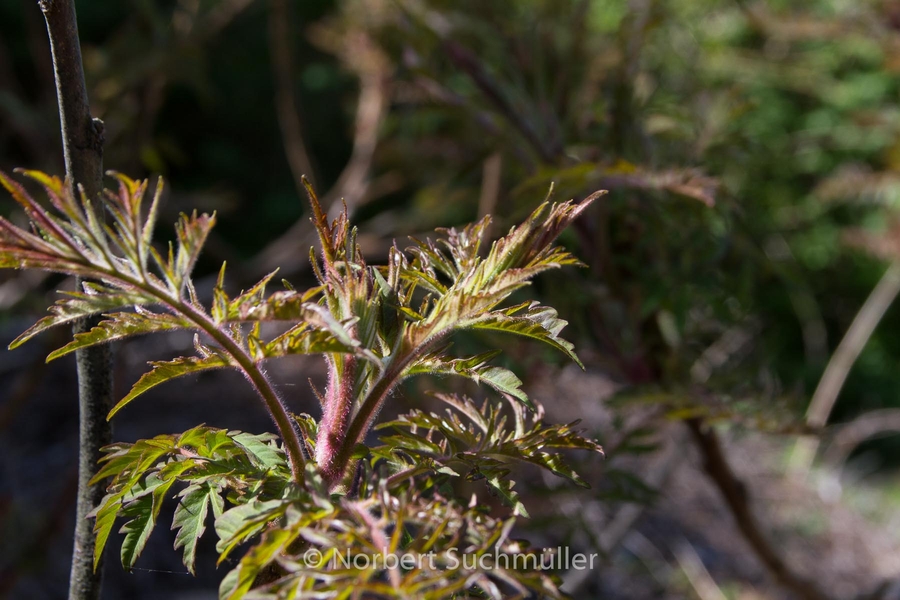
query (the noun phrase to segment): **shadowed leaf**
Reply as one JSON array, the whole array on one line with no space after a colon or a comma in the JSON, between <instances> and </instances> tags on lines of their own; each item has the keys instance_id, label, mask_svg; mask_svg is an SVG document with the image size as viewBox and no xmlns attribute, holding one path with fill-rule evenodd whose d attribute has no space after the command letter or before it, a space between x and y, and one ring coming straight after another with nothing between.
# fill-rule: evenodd
<instances>
[{"instance_id":1,"label":"shadowed leaf","mask_svg":"<svg viewBox=\"0 0 900 600\"><path fill-rule=\"evenodd\" d=\"M204 357L181 357L171 361L151 362L152 370L142 376L127 395L115 405L108 415L108 419L112 417L125 406L141 394L154 387L171 379L205 370L223 368L232 366L231 362L224 355L212 354Z\"/></svg>"}]
</instances>

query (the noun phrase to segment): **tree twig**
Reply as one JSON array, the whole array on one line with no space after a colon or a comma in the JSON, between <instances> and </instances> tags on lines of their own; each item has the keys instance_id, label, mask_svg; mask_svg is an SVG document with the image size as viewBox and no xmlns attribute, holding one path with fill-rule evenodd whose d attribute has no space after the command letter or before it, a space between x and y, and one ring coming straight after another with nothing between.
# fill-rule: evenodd
<instances>
[{"instance_id":1,"label":"tree twig","mask_svg":"<svg viewBox=\"0 0 900 600\"><path fill-rule=\"evenodd\" d=\"M501 189L502 179L502 155L498 152L494 152L484 160L482 170L482 183L479 197L478 212L479 219L483 218L494 213L498 202ZM491 225L489 222L488 229L485 233L485 237L490 239L490 231Z\"/></svg>"},{"instance_id":2,"label":"tree twig","mask_svg":"<svg viewBox=\"0 0 900 600\"><path fill-rule=\"evenodd\" d=\"M94 532L87 515L102 499L104 491L101 486L92 486L88 483L96 471L101 447L111 442L111 428L105 417L112 405L112 383L111 352L107 344L80 349L76 353L76 359L79 393L79 461L76 521L69 589L69 600L97 600L101 587L101 571L93 569L94 551ZM84 75L74 0L40 0L38 4L45 18L51 48L60 119L66 174L70 185L81 186L86 196L94 200L99 199L102 189L102 161L103 123L91 117ZM89 331L100 318L79 320L73 327L75 334Z\"/></svg>"},{"instance_id":3,"label":"tree twig","mask_svg":"<svg viewBox=\"0 0 900 600\"><path fill-rule=\"evenodd\" d=\"M269 37L271 57L275 87L275 95L276 111L286 155L298 192L303 193L304 188L301 178L305 175L316 188L317 183L308 152L303 139L303 130L292 85L293 59L290 44L290 13L287 0L272 0L269 15Z\"/></svg>"},{"instance_id":4,"label":"tree twig","mask_svg":"<svg viewBox=\"0 0 900 600\"><path fill-rule=\"evenodd\" d=\"M847 423L837 427L837 431L823 457L824 463L832 466L836 471L855 448L864 441L882 435L900 433L900 408L872 410Z\"/></svg>"},{"instance_id":5,"label":"tree twig","mask_svg":"<svg viewBox=\"0 0 900 600\"><path fill-rule=\"evenodd\" d=\"M480 60L469 50L457 42L449 39L443 39L443 49L448 58L455 66L468 75L486 98L492 102L497 109L507 120L512 126L516 128L540 156L544 163L553 164L562 153L562 148L555 139L551 144L545 143L532 125L514 106L502 88L484 68Z\"/></svg>"},{"instance_id":6,"label":"tree twig","mask_svg":"<svg viewBox=\"0 0 900 600\"><path fill-rule=\"evenodd\" d=\"M675 558L687 577L691 586L700 600L726 600L726 597L708 571L694 548L686 539L681 539L674 548Z\"/></svg>"},{"instance_id":7,"label":"tree twig","mask_svg":"<svg viewBox=\"0 0 900 600\"><path fill-rule=\"evenodd\" d=\"M806 414L806 424L815 429L824 427L840 392L851 369L880 321L900 291L900 262L894 262L887 269L860 309L827 365L812 398ZM812 437L805 437L798 440L792 455L789 468L794 475L805 476L808 472L819 445L819 439Z\"/></svg>"},{"instance_id":8,"label":"tree twig","mask_svg":"<svg viewBox=\"0 0 900 600\"><path fill-rule=\"evenodd\" d=\"M352 154L335 184L321 200L331 218L336 217L343 199L350 213L366 200L370 172L378 139L378 131L386 110L387 102L387 61L366 34L361 32L350 37L345 49L345 60L359 75L361 87L357 107ZM263 249L255 263L257 269L268 272L279 266L282 273L290 273L305 265L309 246L315 242L315 233L307 219L303 217L287 231ZM306 194L301 184L297 193Z\"/></svg>"},{"instance_id":9,"label":"tree twig","mask_svg":"<svg viewBox=\"0 0 900 600\"><path fill-rule=\"evenodd\" d=\"M763 534L761 526L751 509L746 487L733 471L727 460L717 434L700 418L686 419L686 424L692 437L704 460L704 469L719 491L733 517L738 528L758 558L780 584L794 593L796 597L805 600L822 600L829 597L811 582L794 573Z\"/></svg>"}]
</instances>

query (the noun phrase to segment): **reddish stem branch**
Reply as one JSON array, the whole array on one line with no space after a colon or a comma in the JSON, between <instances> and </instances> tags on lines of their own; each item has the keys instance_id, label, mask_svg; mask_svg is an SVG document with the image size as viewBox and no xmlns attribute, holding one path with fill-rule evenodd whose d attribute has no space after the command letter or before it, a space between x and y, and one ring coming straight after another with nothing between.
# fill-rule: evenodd
<instances>
[{"instance_id":1,"label":"reddish stem branch","mask_svg":"<svg viewBox=\"0 0 900 600\"><path fill-rule=\"evenodd\" d=\"M695 418L685 421L693 439L704 458L704 467L709 477L718 489L734 518L738 528L759 559L779 583L803 600L823 600L829 597L811 582L794 573L766 538L750 506L747 489L732 470L726 458L718 436L702 419Z\"/></svg>"}]
</instances>

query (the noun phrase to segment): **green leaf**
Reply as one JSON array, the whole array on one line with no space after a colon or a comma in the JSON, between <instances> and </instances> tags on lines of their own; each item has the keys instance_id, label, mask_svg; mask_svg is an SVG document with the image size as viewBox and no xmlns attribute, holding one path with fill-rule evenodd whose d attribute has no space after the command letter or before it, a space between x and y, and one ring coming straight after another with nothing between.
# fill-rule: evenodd
<instances>
[{"instance_id":1,"label":"green leaf","mask_svg":"<svg viewBox=\"0 0 900 600\"><path fill-rule=\"evenodd\" d=\"M301 323L266 343L262 349L262 355L266 358L272 358L297 354L339 353L354 354L359 353L359 345L347 345L335 338L330 331L312 328L308 323Z\"/></svg>"},{"instance_id":2,"label":"green leaf","mask_svg":"<svg viewBox=\"0 0 900 600\"><path fill-rule=\"evenodd\" d=\"M134 468L127 473L128 481L115 493L107 494L96 511L94 529L95 537L94 560L94 569L96 569L117 517L123 514L134 518L120 531L126 534L127 547L123 542L122 553L122 564L127 567L133 566L134 562L144 546L158 514L158 505L164 492L157 494L160 489L169 487L172 482L164 482L153 476L144 477L146 470L155 463L165 451L160 449L154 449L149 452L134 452L135 458L131 464ZM149 512L144 511L144 506L149 506Z\"/></svg>"},{"instance_id":3,"label":"green leaf","mask_svg":"<svg viewBox=\"0 0 900 600\"><path fill-rule=\"evenodd\" d=\"M260 532L271 521L283 514L287 505L285 501L279 500L273 500L265 501L253 500L245 504L239 505L225 512L215 520L215 529L219 539L216 548L220 555L218 563L222 563L236 546L250 537Z\"/></svg>"},{"instance_id":4,"label":"green leaf","mask_svg":"<svg viewBox=\"0 0 900 600\"><path fill-rule=\"evenodd\" d=\"M310 300L322 290L319 286L304 293L297 292L292 290L275 292L263 301L250 301L242 295L237 298L228 307L228 319L235 321L303 321L309 313Z\"/></svg>"},{"instance_id":5,"label":"green leaf","mask_svg":"<svg viewBox=\"0 0 900 600\"><path fill-rule=\"evenodd\" d=\"M261 570L271 563L276 556L285 550L289 543L297 537L296 533L288 530L280 529L272 529L267 531L260 542L248 550L241 560L239 564L220 585L219 598L229 600L239 600L251 589Z\"/></svg>"},{"instance_id":6,"label":"green leaf","mask_svg":"<svg viewBox=\"0 0 900 600\"><path fill-rule=\"evenodd\" d=\"M447 359L442 357L445 351L439 351L415 362L407 370L407 375L413 375L426 373L431 374L457 375L466 377L478 384L485 384L504 394L509 394L530 408L535 408L528 397L521 389L522 382L513 372L507 369L486 364L490 360L498 355L501 351L493 351L468 358Z\"/></svg>"},{"instance_id":7,"label":"green leaf","mask_svg":"<svg viewBox=\"0 0 900 600\"><path fill-rule=\"evenodd\" d=\"M515 515L521 515L527 518L531 518L522 502L520 501L518 493L513 490L515 482L508 478L508 472L503 472L486 478L488 484L501 498L506 505L512 507Z\"/></svg>"},{"instance_id":8,"label":"green leaf","mask_svg":"<svg viewBox=\"0 0 900 600\"><path fill-rule=\"evenodd\" d=\"M51 353L47 358L48 362L73 352L79 349L124 338L147 333L188 329L194 327L191 323L182 317L176 315L152 313L145 310L135 313L116 313L105 315L106 319L102 321L88 332L76 334L73 341Z\"/></svg>"},{"instance_id":9,"label":"green leaf","mask_svg":"<svg viewBox=\"0 0 900 600\"><path fill-rule=\"evenodd\" d=\"M120 515L133 518L122 526L120 532L125 534L121 550L122 565L127 569L131 568L143 550L154 527L167 492L177 480L178 475L194 465L190 460L169 465L174 467L165 478L150 475L141 487L148 488L150 493L142 492L135 501L126 504ZM122 497L123 503L127 497Z\"/></svg>"},{"instance_id":10,"label":"green leaf","mask_svg":"<svg viewBox=\"0 0 900 600\"><path fill-rule=\"evenodd\" d=\"M177 531L174 549L184 548L183 553L183 563L191 574L195 574L195 563L197 543L205 530L205 521L211 504L214 516L218 517L222 514L224 505L221 496L209 483L205 482L189 486L181 492L179 503L175 510L172 526Z\"/></svg>"},{"instance_id":11,"label":"green leaf","mask_svg":"<svg viewBox=\"0 0 900 600\"><path fill-rule=\"evenodd\" d=\"M229 359L223 355L217 354L213 354L203 357L181 357L171 361L151 362L152 370L142 376L127 395L115 405L106 418L110 419L121 409L141 394L154 387L171 379L205 370L223 368L232 366Z\"/></svg>"},{"instance_id":12,"label":"green leaf","mask_svg":"<svg viewBox=\"0 0 900 600\"><path fill-rule=\"evenodd\" d=\"M417 468L426 465L431 472L449 474L468 471L467 479L482 480L507 503L522 514L526 514L512 487L512 481L509 477L509 465L515 461L533 464L585 487L586 483L553 449L581 449L602 454L602 449L595 441L584 438L574 427L578 422L567 425L543 425L536 416L541 411L532 412L530 427L525 409L508 397L507 404L513 414L511 420L489 401L479 409L470 399L447 394L434 394L450 407L445 416L415 410L392 421L380 424L377 429L393 428L395 434L381 437L382 447L372 449L372 454L391 462L395 471L409 470L411 464L405 455L414 456ZM462 422L457 415L464 415L472 424ZM430 463L424 462L423 457L431 459ZM456 471L445 470L452 465Z\"/></svg>"},{"instance_id":13,"label":"green leaf","mask_svg":"<svg viewBox=\"0 0 900 600\"><path fill-rule=\"evenodd\" d=\"M266 301L264 296L266 287L278 272L278 268L267 275L251 288L229 301L226 313L228 320L241 320L241 315L254 309L252 308L258 306Z\"/></svg>"},{"instance_id":14,"label":"green leaf","mask_svg":"<svg viewBox=\"0 0 900 600\"><path fill-rule=\"evenodd\" d=\"M125 507L121 512L121 516L132 517L121 528L120 533L125 534L121 549L121 558L122 564L127 570L132 567L145 546L155 525L154 496L150 494L139 498Z\"/></svg>"},{"instance_id":15,"label":"green leaf","mask_svg":"<svg viewBox=\"0 0 900 600\"><path fill-rule=\"evenodd\" d=\"M265 469L273 469L287 466L286 458L283 451L272 445L272 441L277 439L277 435L269 434L255 435L247 433L238 433L229 436L238 444L247 451L253 463L260 468Z\"/></svg>"},{"instance_id":16,"label":"green leaf","mask_svg":"<svg viewBox=\"0 0 900 600\"><path fill-rule=\"evenodd\" d=\"M86 287L91 293L71 292L65 293L70 297L61 299L49 308L50 315L41 319L34 325L20 335L9 345L9 349L14 349L40 333L54 326L68 324L84 317L128 306L152 304L155 299L139 292L129 292L117 290L95 284L87 284Z\"/></svg>"},{"instance_id":17,"label":"green leaf","mask_svg":"<svg viewBox=\"0 0 900 600\"><path fill-rule=\"evenodd\" d=\"M558 336L567 323L557 317L557 313L554 309L533 303L524 314L510 315L502 311L495 311L460 322L458 326L461 329L487 330L508 333L537 340L549 345L565 354L584 369L583 365L574 352L574 345Z\"/></svg>"},{"instance_id":18,"label":"green leaf","mask_svg":"<svg viewBox=\"0 0 900 600\"><path fill-rule=\"evenodd\" d=\"M93 530L95 535L95 542L93 568L96 571L103 553L106 543L114 525L120 507L118 503L117 495L110 495L105 498L101 508L97 511Z\"/></svg>"},{"instance_id":19,"label":"green leaf","mask_svg":"<svg viewBox=\"0 0 900 600\"><path fill-rule=\"evenodd\" d=\"M161 435L147 440L140 440L132 444L113 444L102 449L107 454L100 459L101 467L97 474L91 479L90 484L94 485L109 477L113 477L113 483L116 484L123 480L130 480L129 485L137 485L138 477L165 455L177 450L176 437L172 435Z\"/></svg>"}]
</instances>

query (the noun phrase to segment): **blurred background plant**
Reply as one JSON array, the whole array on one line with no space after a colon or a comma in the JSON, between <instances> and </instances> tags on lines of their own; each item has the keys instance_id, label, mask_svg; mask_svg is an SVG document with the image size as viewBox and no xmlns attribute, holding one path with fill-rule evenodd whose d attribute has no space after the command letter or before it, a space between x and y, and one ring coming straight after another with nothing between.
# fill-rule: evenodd
<instances>
[{"instance_id":1,"label":"blurred background plant","mask_svg":"<svg viewBox=\"0 0 900 600\"><path fill-rule=\"evenodd\" d=\"M385 256L394 238L495 214L494 237L529 213L554 181L556 199L582 198L599 187L612 191L569 233L568 244L589 268L556 273L538 283L541 297L564 317L588 371L580 373L529 347L510 364L543 399L553 422L581 417L608 450L608 460L580 466L595 487L586 493L551 489L543 481L519 493L548 496L527 527L532 541L604 553L604 567L595 573L562 574L573 597L814 597L826 590L840 598L869 592L900 571L896 513L898 436L883 437L897 425L898 311L888 308L897 292L897 209L900 193L900 4L889 0L763 0L455 0L244 0L105 3L82 0L77 7L93 111L107 123L106 166L136 176L164 174L173 185L161 222L193 207L220 212L205 268L227 259L240 287L273 268L302 280L313 233L304 213L299 177L308 174L334 211L342 197L362 227L361 242L369 256ZM3 498L4 534L32 537L47 528L64 531L69 487L34 488L25 470L70 467L72 399L56 391L66 375L44 366L36 355L6 355L0 363ZM31 0L0 3L0 164L62 172L49 56L39 10ZM55 597L48 578L63 551L39 543L25 552L0 552L0 589L18 597ZM0 286L3 339L11 339L59 281L3 274ZM110 599L194 587L155 563L149 571L111 575ZM797 435L822 435L828 466L784 472ZM135 438L177 429L162 412L128 415L117 436ZM201 419L250 431L253 415L212 412L208 401ZM57 432L25 424L35 403L61 416ZM123 349L118 360L124 378L143 353L138 341ZM38 450L30 439L58 435L62 441L54 452ZM296 410L313 410L315 399L295 398ZM211 398L217 388L207 383L190 393ZM807 411L815 391L819 409Z\"/></svg>"}]
</instances>

